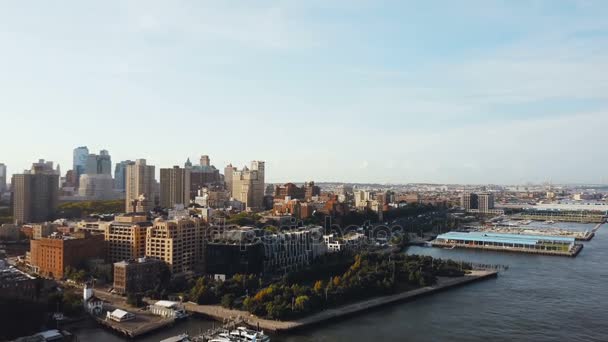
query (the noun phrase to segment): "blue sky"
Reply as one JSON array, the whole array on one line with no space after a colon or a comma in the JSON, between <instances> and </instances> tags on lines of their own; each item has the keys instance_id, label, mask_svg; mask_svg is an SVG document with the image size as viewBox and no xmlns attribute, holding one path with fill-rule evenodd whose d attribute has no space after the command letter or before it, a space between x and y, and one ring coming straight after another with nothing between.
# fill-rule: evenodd
<instances>
[{"instance_id":1,"label":"blue sky","mask_svg":"<svg viewBox=\"0 0 608 342\"><path fill-rule=\"evenodd\" d=\"M608 1L487 1L380 1L352 0L264 1L105 1L0 2L0 133L2 141L0 160L9 166L9 173L21 171L39 158L57 161L67 171L74 146L87 145L91 150L108 149L114 160L145 158L158 167L167 167L207 153L222 170L229 161L240 166L254 159L267 160L268 181L435 182L466 183L583 182L608 183L606 131L608 123Z\"/></svg>"}]
</instances>

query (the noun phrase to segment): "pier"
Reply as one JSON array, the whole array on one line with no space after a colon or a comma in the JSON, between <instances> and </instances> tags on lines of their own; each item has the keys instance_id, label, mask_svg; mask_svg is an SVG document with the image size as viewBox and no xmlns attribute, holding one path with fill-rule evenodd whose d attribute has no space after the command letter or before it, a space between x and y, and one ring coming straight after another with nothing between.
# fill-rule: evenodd
<instances>
[{"instance_id":1,"label":"pier","mask_svg":"<svg viewBox=\"0 0 608 342\"><path fill-rule=\"evenodd\" d=\"M514 252L545 255L574 257L578 255L583 248L583 244L576 244L574 238L557 236L543 235L512 234L489 232L450 232L440 235L431 243L433 247L477 249L504 252Z\"/></svg>"},{"instance_id":2,"label":"pier","mask_svg":"<svg viewBox=\"0 0 608 342\"><path fill-rule=\"evenodd\" d=\"M509 234L537 235L548 236L556 236L573 238L578 241L590 241L594 236L596 230L586 231L579 231L557 228L541 228L525 226L496 226L488 227L479 226L475 227L471 227L474 231L487 232Z\"/></svg>"},{"instance_id":3,"label":"pier","mask_svg":"<svg viewBox=\"0 0 608 342\"><path fill-rule=\"evenodd\" d=\"M527 209L522 213L511 218L513 219L543 221L554 221L582 223L598 223L605 222L607 217L605 212L597 211L568 211L546 210L535 210Z\"/></svg>"},{"instance_id":4,"label":"pier","mask_svg":"<svg viewBox=\"0 0 608 342\"><path fill-rule=\"evenodd\" d=\"M392 295L378 297L341 306L325 310L305 317L297 320L289 321L278 321L261 318L244 311L227 309L217 305L199 305L192 303L185 303L185 307L189 312L198 313L218 321L223 321L238 317L242 318L247 325L261 329L265 331L280 332L287 332L322 324L332 322L384 306L415 299L424 296L483 280L497 277L498 272L493 270L473 270L471 273L461 277L439 277L438 282L434 285Z\"/></svg>"},{"instance_id":5,"label":"pier","mask_svg":"<svg viewBox=\"0 0 608 342\"><path fill-rule=\"evenodd\" d=\"M115 331L130 338L135 338L174 324L176 320L168 318L164 318L147 313L137 312L134 320L119 322L100 317L94 317L97 322L105 327Z\"/></svg>"},{"instance_id":6,"label":"pier","mask_svg":"<svg viewBox=\"0 0 608 342\"><path fill-rule=\"evenodd\" d=\"M97 323L107 328L130 338L134 338L175 324L175 319L162 317L152 314L149 310L134 308L126 304L126 299L122 297L98 290L94 290L94 295L104 301L102 314L98 316L92 316ZM134 314L135 319L121 322L117 322L106 318L106 312L111 312L115 309L121 309Z\"/></svg>"}]
</instances>

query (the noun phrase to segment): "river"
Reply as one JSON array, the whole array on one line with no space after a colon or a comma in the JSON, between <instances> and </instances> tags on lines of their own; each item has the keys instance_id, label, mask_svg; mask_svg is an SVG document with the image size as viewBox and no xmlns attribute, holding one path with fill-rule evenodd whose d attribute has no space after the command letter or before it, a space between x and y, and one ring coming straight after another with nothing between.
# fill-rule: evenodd
<instances>
[{"instance_id":1,"label":"river","mask_svg":"<svg viewBox=\"0 0 608 342\"><path fill-rule=\"evenodd\" d=\"M410 302L394 305L293 335L273 336L273 341L296 342L321 341L556 341L608 341L608 226L604 225L576 258L467 250L457 249L449 250L433 248L411 247L406 252L480 263L509 265L509 269L500 273L499 277L458 288ZM205 320L193 318L167 330L138 339L138 341L155 341L184 332L194 333L210 328L213 323ZM81 341L125 341L120 336L91 325L73 330ZM556 223L554 227L582 230L591 229L593 225L569 223Z\"/></svg>"}]
</instances>

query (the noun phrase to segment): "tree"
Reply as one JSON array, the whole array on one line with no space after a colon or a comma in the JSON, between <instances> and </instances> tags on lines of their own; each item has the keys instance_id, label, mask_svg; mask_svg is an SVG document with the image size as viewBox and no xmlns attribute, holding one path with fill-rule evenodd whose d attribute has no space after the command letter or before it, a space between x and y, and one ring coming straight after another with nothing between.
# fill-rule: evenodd
<instances>
[{"instance_id":1,"label":"tree","mask_svg":"<svg viewBox=\"0 0 608 342\"><path fill-rule=\"evenodd\" d=\"M232 294L227 294L222 297L221 302L222 307L227 308L231 308L233 307L233 303L235 299L235 296Z\"/></svg>"},{"instance_id":2,"label":"tree","mask_svg":"<svg viewBox=\"0 0 608 342\"><path fill-rule=\"evenodd\" d=\"M310 298L308 296L304 295L296 298L295 303L295 308L300 311L304 312L308 311L309 307Z\"/></svg>"},{"instance_id":3,"label":"tree","mask_svg":"<svg viewBox=\"0 0 608 342\"><path fill-rule=\"evenodd\" d=\"M127 304L134 307L140 307L143 305L142 298L141 294L139 294L129 293L127 297Z\"/></svg>"}]
</instances>

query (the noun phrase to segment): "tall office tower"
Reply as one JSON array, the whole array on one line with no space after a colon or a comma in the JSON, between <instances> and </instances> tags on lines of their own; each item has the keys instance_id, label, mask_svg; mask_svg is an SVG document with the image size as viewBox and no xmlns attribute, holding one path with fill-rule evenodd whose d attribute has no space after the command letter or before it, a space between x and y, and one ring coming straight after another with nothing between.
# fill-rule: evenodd
<instances>
[{"instance_id":1,"label":"tall office tower","mask_svg":"<svg viewBox=\"0 0 608 342\"><path fill-rule=\"evenodd\" d=\"M155 167L151 165L147 165L145 159L137 159L135 163L126 167L126 180L125 184L126 190L125 207L127 213L136 212L147 212L153 209L155 192Z\"/></svg>"},{"instance_id":2,"label":"tall office tower","mask_svg":"<svg viewBox=\"0 0 608 342\"><path fill-rule=\"evenodd\" d=\"M224 168L224 180L226 188L229 193L229 196L232 196L232 186L233 174L237 169L238 168L232 166L232 164L230 164Z\"/></svg>"},{"instance_id":3,"label":"tall office tower","mask_svg":"<svg viewBox=\"0 0 608 342\"><path fill-rule=\"evenodd\" d=\"M111 158L107 150L101 150L99 155L93 154L88 154L84 174L80 174L78 192L79 196L88 198L92 200L104 200L111 199L113 195L114 182L111 173Z\"/></svg>"},{"instance_id":4,"label":"tall office tower","mask_svg":"<svg viewBox=\"0 0 608 342\"><path fill-rule=\"evenodd\" d=\"M210 166L210 159L208 155L202 155L200 159L200 165L203 166Z\"/></svg>"},{"instance_id":5,"label":"tall office tower","mask_svg":"<svg viewBox=\"0 0 608 342\"><path fill-rule=\"evenodd\" d=\"M118 190L124 191L125 190L126 180L126 169L127 165L132 165L135 163L134 162L130 160L125 160L127 161L122 161L118 163L117 162L115 166L114 183L114 188Z\"/></svg>"},{"instance_id":6,"label":"tall office tower","mask_svg":"<svg viewBox=\"0 0 608 342\"><path fill-rule=\"evenodd\" d=\"M479 208L478 201L478 195L474 193L463 193L461 196L461 207L465 209L466 210L477 209Z\"/></svg>"},{"instance_id":7,"label":"tall office tower","mask_svg":"<svg viewBox=\"0 0 608 342\"><path fill-rule=\"evenodd\" d=\"M0 194L5 191L6 191L7 186L7 168L5 164L1 163L0 164Z\"/></svg>"},{"instance_id":8,"label":"tall office tower","mask_svg":"<svg viewBox=\"0 0 608 342\"><path fill-rule=\"evenodd\" d=\"M264 206L264 200L265 184L264 180L265 174L265 163L262 161L252 161L250 170L246 166L241 170L234 170L232 173L232 197L237 200L243 202L248 210L256 211L263 210Z\"/></svg>"},{"instance_id":9,"label":"tall office tower","mask_svg":"<svg viewBox=\"0 0 608 342\"><path fill-rule=\"evenodd\" d=\"M172 208L176 205L180 205L188 206L190 199L191 169L187 168L181 168L177 165L172 168L162 168L160 171L160 203L162 208Z\"/></svg>"},{"instance_id":10,"label":"tall office tower","mask_svg":"<svg viewBox=\"0 0 608 342\"><path fill-rule=\"evenodd\" d=\"M89 151L86 146L82 146L74 149L73 152L73 174L74 178L73 182L76 188L79 186L79 180L81 175L85 173Z\"/></svg>"},{"instance_id":11,"label":"tall office tower","mask_svg":"<svg viewBox=\"0 0 608 342\"><path fill-rule=\"evenodd\" d=\"M84 173L89 174L104 174L111 175L111 157L107 150L101 150L99 155L93 154L88 154L87 157Z\"/></svg>"},{"instance_id":12,"label":"tall office tower","mask_svg":"<svg viewBox=\"0 0 608 342\"><path fill-rule=\"evenodd\" d=\"M202 261L204 244L203 243L204 233L199 220L194 218L181 218L183 219L168 220L156 219L151 227L147 227L146 238L146 257L162 260L167 263L173 275L188 272L192 272L195 266Z\"/></svg>"},{"instance_id":13,"label":"tall office tower","mask_svg":"<svg viewBox=\"0 0 608 342\"><path fill-rule=\"evenodd\" d=\"M490 210L494 209L494 194L492 193L481 193L477 195L478 199L478 208L480 212L486 212Z\"/></svg>"},{"instance_id":14,"label":"tall office tower","mask_svg":"<svg viewBox=\"0 0 608 342\"><path fill-rule=\"evenodd\" d=\"M40 222L48 221L52 219L58 205L59 182L59 178L52 166L52 162L45 163L42 159L39 163L34 163L31 170L26 171L22 174L13 174L12 183L14 191L13 196L13 215L14 219L17 223Z\"/></svg>"}]
</instances>

